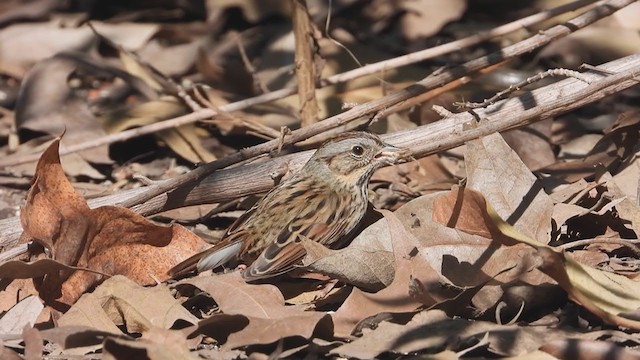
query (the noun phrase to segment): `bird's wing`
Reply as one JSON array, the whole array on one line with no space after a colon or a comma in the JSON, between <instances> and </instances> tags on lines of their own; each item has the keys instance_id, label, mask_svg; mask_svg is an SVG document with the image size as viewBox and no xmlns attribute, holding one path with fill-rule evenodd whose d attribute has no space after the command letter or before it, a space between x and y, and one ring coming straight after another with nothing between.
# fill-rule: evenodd
<instances>
[{"instance_id":1,"label":"bird's wing","mask_svg":"<svg viewBox=\"0 0 640 360\"><path fill-rule=\"evenodd\" d=\"M243 276L246 281L252 281L259 280L279 275L287 272L293 269L306 255L306 251L301 243L302 238L307 237L307 238L316 239L326 233L329 226L323 223L315 223L308 226L302 231L291 226L286 227L278 236L275 241L270 244L248 268L243 272Z\"/></svg>"},{"instance_id":2,"label":"bird's wing","mask_svg":"<svg viewBox=\"0 0 640 360\"><path fill-rule=\"evenodd\" d=\"M254 206L239 217L229 228L219 243L204 251L198 253L181 262L169 270L169 274L174 277L181 276L194 271L201 272L219 267L235 258L245 250L244 248L248 243L245 238L250 235L244 230L242 225L255 213L256 206Z\"/></svg>"}]
</instances>

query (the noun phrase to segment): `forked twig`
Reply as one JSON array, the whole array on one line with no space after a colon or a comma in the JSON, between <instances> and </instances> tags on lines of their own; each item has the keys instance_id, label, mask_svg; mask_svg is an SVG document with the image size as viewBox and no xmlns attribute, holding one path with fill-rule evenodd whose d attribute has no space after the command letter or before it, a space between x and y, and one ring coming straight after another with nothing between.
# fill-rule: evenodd
<instances>
[{"instance_id":1,"label":"forked twig","mask_svg":"<svg viewBox=\"0 0 640 360\"><path fill-rule=\"evenodd\" d=\"M454 105L460 109L466 110L486 107L495 103L496 102L505 98L510 94L521 89L526 86L550 76L559 76L576 78L590 85L591 81L581 73L571 70L558 68L560 69L552 69L539 73L516 84L511 85L506 89L495 94L494 96L479 103L471 102L455 102Z\"/></svg>"}]
</instances>

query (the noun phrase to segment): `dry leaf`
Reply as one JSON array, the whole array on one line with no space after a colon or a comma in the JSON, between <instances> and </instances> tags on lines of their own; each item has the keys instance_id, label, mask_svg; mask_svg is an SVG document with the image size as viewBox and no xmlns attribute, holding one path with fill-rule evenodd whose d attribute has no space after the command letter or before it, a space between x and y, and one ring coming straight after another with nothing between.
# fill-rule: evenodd
<instances>
[{"instance_id":1,"label":"dry leaf","mask_svg":"<svg viewBox=\"0 0 640 360\"><path fill-rule=\"evenodd\" d=\"M284 307L284 298L276 286L268 284L247 284L237 271L224 274L182 280L175 285L189 284L196 287L206 292L216 301L222 312L229 314L241 314L249 316L271 318L284 317L293 311L293 307Z\"/></svg>"},{"instance_id":2,"label":"dry leaf","mask_svg":"<svg viewBox=\"0 0 640 360\"><path fill-rule=\"evenodd\" d=\"M208 335L223 343L223 348L229 350L251 344L269 344L284 338L300 336L308 340L312 335L329 340L333 331L333 325L330 316L322 312L304 311L301 307L291 306L285 306L284 298L278 289L272 285L266 285L247 284L237 271L230 273L214 276L183 280L178 284L189 284L197 287L210 294L224 314L216 314L200 322L197 330L193 333Z\"/></svg>"},{"instance_id":3,"label":"dry leaf","mask_svg":"<svg viewBox=\"0 0 640 360\"><path fill-rule=\"evenodd\" d=\"M354 239L350 245L341 250L331 250L318 243L308 240L302 242L307 254L303 260L303 265L309 270L321 273L355 286L370 290L379 290L392 283L394 271L393 253L387 249L391 243L384 228L387 223L378 221L364 230Z\"/></svg>"},{"instance_id":4,"label":"dry leaf","mask_svg":"<svg viewBox=\"0 0 640 360\"><path fill-rule=\"evenodd\" d=\"M613 176L613 180L616 185L620 190L622 195L626 196L633 202L637 203L638 195L638 185L640 182L640 160L636 158L622 170Z\"/></svg>"},{"instance_id":5,"label":"dry leaf","mask_svg":"<svg viewBox=\"0 0 640 360\"><path fill-rule=\"evenodd\" d=\"M184 115L187 110L186 106L174 97L164 97L159 99L150 101L122 110L118 110L104 116L103 119L106 129L112 133L125 130L132 127L148 125L160 121ZM175 129L169 129L158 132L157 136L162 140L174 151L180 156L193 163L207 162L217 159L214 155L201 144L201 140L196 131L197 128L192 125L184 125ZM161 86L157 84L154 86Z\"/></svg>"},{"instance_id":6,"label":"dry leaf","mask_svg":"<svg viewBox=\"0 0 640 360\"><path fill-rule=\"evenodd\" d=\"M461 344L471 343L470 338L480 339L488 333L488 348L491 353L502 356L513 356L534 351L549 340L562 336L571 336L566 331L523 326L497 324L480 321L471 321L464 319L451 319L443 312L439 310L430 310L418 313L406 324L400 324L384 321L375 330L365 331L362 337L330 351L330 353L344 356L364 359L369 358L376 358L383 353L388 352L403 354L411 353L426 349L430 353L452 348L460 350Z\"/></svg>"},{"instance_id":7,"label":"dry leaf","mask_svg":"<svg viewBox=\"0 0 640 360\"><path fill-rule=\"evenodd\" d=\"M150 64L161 73L171 77L178 76L182 76L190 70L195 64L197 57L203 46L206 46L206 38L196 39L195 40L173 46L167 46L163 44L165 39L159 39L155 38L150 41L141 49L137 53L141 59ZM174 54L180 54L179 58Z\"/></svg>"},{"instance_id":8,"label":"dry leaf","mask_svg":"<svg viewBox=\"0 0 640 360\"><path fill-rule=\"evenodd\" d=\"M621 191L616 184L616 182L609 173L605 173L599 180L606 183L607 189L611 198L609 204L614 205L618 217L628 224L630 224L630 228L635 232L637 238L640 234L640 207Z\"/></svg>"},{"instance_id":9,"label":"dry leaf","mask_svg":"<svg viewBox=\"0 0 640 360\"><path fill-rule=\"evenodd\" d=\"M114 207L104 207L90 210L84 199L75 191L64 175L58 156L57 140L45 152L38 163L36 176L21 215L21 221L25 234L50 249L55 260L65 265L83 267L111 275L122 274L142 284L151 284L168 279L167 270L195 252L203 249L206 245L200 238L178 225L166 227L153 224L141 216L127 209ZM50 300L56 299L65 304L71 304L85 291L101 280L99 274L75 271L58 267L48 272L40 289L41 296Z\"/></svg>"},{"instance_id":10,"label":"dry leaf","mask_svg":"<svg viewBox=\"0 0 640 360\"><path fill-rule=\"evenodd\" d=\"M113 320L103 309L103 301L99 298L90 294L79 299L65 314L60 317L57 328L62 329L66 327L71 328L87 328L87 330L96 331L101 333L118 334L122 333ZM89 344L81 344L86 346ZM55 335L60 337L60 334Z\"/></svg>"},{"instance_id":11,"label":"dry leaf","mask_svg":"<svg viewBox=\"0 0 640 360\"><path fill-rule=\"evenodd\" d=\"M87 71L86 60L80 55L72 55L62 54L40 62L27 73L19 91L16 107L15 121L18 128L40 132L53 136L57 136L66 131L66 135L62 141L62 147L85 141L101 138L106 134L90 110L86 100L80 97L68 84L70 76L75 72L81 70ZM79 154L85 162L104 164L111 164L108 145L102 145L97 147L80 152ZM99 178L105 177L86 164L78 164L79 166L67 166L67 171L74 175L88 175ZM83 170L82 166L88 166L90 170Z\"/></svg>"},{"instance_id":12,"label":"dry leaf","mask_svg":"<svg viewBox=\"0 0 640 360\"><path fill-rule=\"evenodd\" d=\"M564 225L566 221L581 214L588 212L588 210L583 207L577 205L571 204L558 203L554 205L552 217L556 224L557 228L559 228Z\"/></svg>"},{"instance_id":13,"label":"dry leaf","mask_svg":"<svg viewBox=\"0 0 640 360\"><path fill-rule=\"evenodd\" d=\"M467 186L486 195L487 199L494 205L498 214L505 218L519 230L539 241L547 243L550 239L551 225L552 203L531 171L527 168L499 134L497 133L467 143L465 155L465 161L468 177Z\"/></svg>"},{"instance_id":14,"label":"dry leaf","mask_svg":"<svg viewBox=\"0 0 640 360\"><path fill-rule=\"evenodd\" d=\"M453 295L451 290L442 289L441 285L445 282L440 276L425 260L419 253L418 249L420 245L411 234L406 231L404 227L393 213L384 210L384 220L391 235L395 259L396 270L393 282L387 287L375 293L368 293L355 288L339 309L332 315L335 325L335 332L337 336L348 337L360 321L380 313L392 313L411 312L423 305L431 306Z\"/></svg>"},{"instance_id":15,"label":"dry leaf","mask_svg":"<svg viewBox=\"0 0 640 360\"><path fill-rule=\"evenodd\" d=\"M29 263L17 260L8 261L0 264L0 278L7 279L30 279L39 277L56 272L65 271L82 270L81 268L73 267L51 259L42 259Z\"/></svg>"},{"instance_id":16,"label":"dry leaf","mask_svg":"<svg viewBox=\"0 0 640 360\"><path fill-rule=\"evenodd\" d=\"M0 334L20 334L25 327L32 327L36 322L36 320L44 307L40 299L35 296L29 296L21 301L4 313L0 319Z\"/></svg>"},{"instance_id":17,"label":"dry leaf","mask_svg":"<svg viewBox=\"0 0 640 360\"><path fill-rule=\"evenodd\" d=\"M192 125L184 125L174 129L165 130L157 133L158 137L164 141L178 155L194 164L211 162L217 159L217 157L207 149L202 146L200 137L198 136L196 126L191 124Z\"/></svg>"},{"instance_id":18,"label":"dry leaf","mask_svg":"<svg viewBox=\"0 0 640 360\"><path fill-rule=\"evenodd\" d=\"M46 23L37 23L37 25L31 23L17 24L5 28L0 31L0 54L2 54L2 64L10 69L25 71L31 66L37 62L50 57L54 56L60 52L78 50L85 48L94 40L91 30L87 27L79 28L61 28L56 20Z\"/></svg>"},{"instance_id":19,"label":"dry leaf","mask_svg":"<svg viewBox=\"0 0 640 360\"><path fill-rule=\"evenodd\" d=\"M144 354L144 359L153 360L170 360L174 359L195 360L202 358L190 352L187 347L179 348L176 343L171 341L166 343L156 343L144 340L123 339L108 337L103 344L103 354L102 359L107 360L113 360L133 357L136 354Z\"/></svg>"},{"instance_id":20,"label":"dry leaf","mask_svg":"<svg viewBox=\"0 0 640 360\"><path fill-rule=\"evenodd\" d=\"M23 360L23 358L19 356L16 352L12 350L7 347L3 346L1 342L0 343L0 358L7 360Z\"/></svg>"},{"instance_id":21,"label":"dry leaf","mask_svg":"<svg viewBox=\"0 0 640 360\"><path fill-rule=\"evenodd\" d=\"M179 320L195 324L199 320L178 303L164 284L146 288L141 286L122 276L115 276L100 284L93 293L85 294L58 321L59 326L89 326L95 330L117 334L121 333L117 326L125 326L129 333L143 333L153 327L169 329Z\"/></svg>"},{"instance_id":22,"label":"dry leaf","mask_svg":"<svg viewBox=\"0 0 640 360\"><path fill-rule=\"evenodd\" d=\"M475 315L482 314L500 301L504 301L507 306L503 313L517 313L523 301L527 301L527 311L535 310L537 306L544 308L553 304L546 303L554 298L534 296L537 292L544 292L540 286L553 281L535 269L537 265L536 258L530 257L536 251L528 248L525 244L508 248L500 247L489 239L491 235L484 227L481 213L466 213L459 214L465 218L458 221L460 228L449 228L433 220L438 218L439 209L433 206L433 202L440 194L431 194L413 200L402 207L396 213L405 224L405 228L417 237L421 244L421 254L425 259L451 286L461 289L467 289L472 294L471 303ZM516 290L521 296L505 299L505 294ZM471 309L468 303L458 305ZM527 286L531 291L525 291Z\"/></svg>"},{"instance_id":23,"label":"dry leaf","mask_svg":"<svg viewBox=\"0 0 640 360\"><path fill-rule=\"evenodd\" d=\"M43 352L44 348L43 344L43 340L40 333L38 329L34 328L27 324L22 331L22 337L25 343L25 360L38 360L43 358Z\"/></svg>"},{"instance_id":24,"label":"dry leaf","mask_svg":"<svg viewBox=\"0 0 640 360\"><path fill-rule=\"evenodd\" d=\"M202 334L212 337L222 344L222 350L226 351L244 346L258 344L271 344L279 340L294 337L328 339L333 338L333 324L329 315L321 312L310 312L298 311L297 315L292 312L285 317L279 318L269 318L238 315L216 314L200 322L194 334Z\"/></svg>"},{"instance_id":25,"label":"dry leaf","mask_svg":"<svg viewBox=\"0 0 640 360\"><path fill-rule=\"evenodd\" d=\"M407 11L402 20L403 30L406 37L411 40L415 40L422 37L428 37L433 35L440 31L442 27L451 21L456 20L462 16L466 10L467 0L412 0L410 1L402 1L399 5Z\"/></svg>"},{"instance_id":26,"label":"dry leaf","mask_svg":"<svg viewBox=\"0 0 640 360\"><path fill-rule=\"evenodd\" d=\"M491 233L494 240L498 241L505 245L510 246L516 243L524 243L536 249L543 262L540 269L559 283L574 301L580 304L606 322L635 329L640 329L640 321L637 314L633 314L640 306L640 282L634 281L626 277L585 266L568 257L564 253L524 235L503 220L499 216L480 194L472 190L457 189L435 201L439 211L433 214L442 223L447 223L451 218L465 219L469 216L457 216L461 213L481 214L485 222L483 231ZM452 204L461 204L453 208ZM455 227L455 222L448 225Z\"/></svg>"},{"instance_id":27,"label":"dry leaf","mask_svg":"<svg viewBox=\"0 0 640 360\"><path fill-rule=\"evenodd\" d=\"M187 349L196 349L203 339L200 337L194 337L187 339L187 336L195 326L182 328L182 324L180 330L165 329L153 326L142 334L141 339L145 340L153 344L162 345L175 352L181 352Z\"/></svg>"},{"instance_id":28,"label":"dry leaf","mask_svg":"<svg viewBox=\"0 0 640 360\"><path fill-rule=\"evenodd\" d=\"M62 349L62 353L68 355L82 355L93 352L100 348L105 338L114 335L123 337L127 337L119 331L101 331L89 326L59 326L41 331L41 337L50 343L58 345ZM96 313L99 318L103 314Z\"/></svg>"},{"instance_id":29,"label":"dry leaf","mask_svg":"<svg viewBox=\"0 0 640 360\"><path fill-rule=\"evenodd\" d=\"M554 150L550 141L552 122L550 118L518 129L514 129L506 132L501 133L504 139L511 148L517 153L519 157L528 168L533 171L543 167L554 163L556 159Z\"/></svg>"},{"instance_id":30,"label":"dry leaf","mask_svg":"<svg viewBox=\"0 0 640 360\"><path fill-rule=\"evenodd\" d=\"M616 355L612 356L617 359L640 359L640 351L629 349L609 342L601 341L596 341L580 339L556 339L541 346L540 350L561 359L573 358L578 359L606 359L612 357L611 353Z\"/></svg>"},{"instance_id":31,"label":"dry leaf","mask_svg":"<svg viewBox=\"0 0 640 360\"><path fill-rule=\"evenodd\" d=\"M67 179L61 166L58 152L59 140L55 140L42 155L36 169L36 173L24 207L23 208L20 217L23 230L29 237L36 239L51 251L55 259L67 265L76 265L82 253L81 248L89 231L89 222L88 218L89 208L85 201L75 190Z\"/></svg>"},{"instance_id":32,"label":"dry leaf","mask_svg":"<svg viewBox=\"0 0 640 360\"><path fill-rule=\"evenodd\" d=\"M640 116L638 112L630 111L622 114L618 117L613 125L605 130L605 134L582 158L577 160L557 163L546 167L540 171L563 179L568 182L573 182L581 178L588 176L593 175L598 168L604 166L611 172L615 172L622 161L629 159L635 154L635 147L638 142L639 137L638 132L640 129Z\"/></svg>"},{"instance_id":33,"label":"dry leaf","mask_svg":"<svg viewBox=\"0 0 640 360\"><path fill-rule=\"evenodd\" d=\"M8 280L6 280L0 293L0 311L5 312L14 306L19 302L33 295L38 295L38 293L34 286L32 279L31 281L32 276L26 276L22 279L13 280L10 284L7 285ZM5 276L6 272L3 268L6 263L11 263L11 261L1 264L0 267L0 278L5 279L10 279ZM40 276L45 273L44 271ZM8 273L12 273L10 270Z\"/></svg>"}]
</instances>

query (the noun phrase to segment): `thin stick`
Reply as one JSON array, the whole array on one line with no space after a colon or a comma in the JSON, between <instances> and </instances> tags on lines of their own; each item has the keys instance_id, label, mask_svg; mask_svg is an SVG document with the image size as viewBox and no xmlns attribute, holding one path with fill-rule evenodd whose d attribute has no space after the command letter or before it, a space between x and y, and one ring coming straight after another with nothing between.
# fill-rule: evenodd
<instances>
[{"instance_id":1,"label":"thin stick","mask_svg":"<svg viewBox=\"0 0 640 360\"><path fill-rule=\"evenodd\" d=\"M292 19L295 42L295 65L296 77L298 85L298 91L299 113L302 126L306 126L318 121L319 108L316 96L316 71L314 57L314 44L312 36L312 25L309 18L306 0L290 0L292 7Z\"/></svg>"},{"instance_id":2,"label":"thin stick","mask_svg":"<svg viewBox=\"0 0 640 360\"><path fill-rule=\"evenodd\" d=\"M507 63L507 60L487 67L480 70L475 74L468 76L463 76L456 80L442 86L419 95L406 101L399 103L384 110L380 115L384 116L404 110L420 104L472 81L472 79L480 75L489 73L501 67Z\"/></svg>"},{"instance_id":3,"label":"thin stick","mask_svg":"<svg viewBox=\"0 0 640 360\"><path fill-rule=\"evenodd\" d=\"M369 65L329 77L319 81L318 87L324 87L348 81L382 71L408 65L439 56L445 55L482 42L535 24L565 13L573 11L595 2L597 0L580 0L538 13L498 27L489 31L420 51ZM204 109L202 110L175 118L109 135L99 139L77 144L60 149L60 154L64 155L117 142L124 141L170 128L176 127L211 118L218 113L212 109ZM231 112L245 109L249 107L281 99L293 94L297 91L297 87L293 86L264 94L251 98L220 106L220 111ZM21 156L10 156L0 159L0 167L15 165L37 161L40 157L40 153Z\"/></svg>"},{"instance_id":4,"label":"thin stick","mask_svg":"<svg viewBox=\"0 0 640 360\"><path fill-rule=\"evenodd\" d=\"M416 157L421 157L458 146L470 140L496 132L524 126L539 120L575 109L636 84L635 74L640 74L640 55L634 55L617 61L604 68L621 72L613 76L603 78L598 75L590 74L592 81L598 81L585 87L585 83L571 79L533 91L525 102L520 99L508 99L487 109L477 109L478 116L484 120L479 123L469 112L454 114L438 122L399 132L383 135L383 139L395 145L410 148ZM135 209L139 212L148 215L176 207L225 201L238 197L268 191L275 182L266 174L283 165L292 172L297 171L311 155L312 151L306 151L272 159L268 161L219 171L193 186L180 188L170 193L159 196ZM100 205L116 203L146 190L137 189L128 194L122 194L109 202L99 202Z\"/></svg>"},{"instance_id":5,"label":"thin stick","mask_svg":"<svg viewBox=\"0 0 640 360\"><path fill-rule=\"evenodd\" d=\"M499 92L490 98L479 103L469 102L457 102L453 104L459 108L467 110L485 107L493 104L497 101L506 98L509 94L519 90L526 86L550 76L555 76L572 77L588 83L590 80L577 71L565 69L551 69L540 73L539 73L516 84L511 85L505 90Z\"/></svg>"},{"instance_id":6,"label":"thin stick","mask_svg":"<svg viewBox=\"0 0 640 360\"><path fill-rule=\"evenodd\" d=\"M387 70L409 65L440 56L455 52L468 47L476 45L493 38L526 28L554 17L586 6L596 2L596 0L580 0L525 17L516 21L499 26L494 29L427 49L390 59L367 65L341 74L337 74L326 79L320 80L320 86L325 86L332 85L348 81L360 77Z\"/></svg>"},{"instance_id":7,"label":"thin stick","mask_svg":"<svg viewBox=\"0 0 640 360\"><path fill-rule=\"evenodd\" d=\"M203 104L208 108L216 111L219 115L209 120L203 120L204 123L210 123L218 125L227 122L234 122L246 128L250 132L251 132L256 136L266 139L271 139L279 137L279 132L265 125L246 116L238 117L230 113L223 110L206 97L200 92L205 90L208 86L196 86L194 89L194 95L202 105Z\"/></svg>"},{"instance_id":8,"label":"thin stick","mask_svg":"<svg viewBox=\"0 0 640 360\"><path fill-rule=\"evenodd\" d=\"M576 109L637 84L636 74L640 74L640 55L633 55L602 65L597 72L587 74L593 83L589 85L575 79L567 79L529 92L527 98L515 99L507 99L485 109L476 110L478 117L485 120L478 122L475 117L468 112L454 114L437 122L411 129L383 135L383 139L391 144L411 149L415 157L421 157L459 146L470 140L496 132L503 131L523 126ZM192 186L181 187L169 193L162 194L133 209L145 216L180 207L203 204L224 202L244 196L268 191L275 184L271 175L275 169L294 172L301 168L311 155L312 151L304 151L242 166L229 168L218 171ZM18 216L0 220L0 247L8 248L16 243L22 230ZM90 208L120 203L148 190L144 188L123 191L89 201ZM603 77L607 70L615 75Z\"/></svg>"},{"instance_id":9,"label":"thin stick","mask_svg":"<svg viewBox=\"0 0 640 360\"><path fill-rule=\"evenodd\" d=\"M610 238L594 238L592 239L585 239L573 241L558 246L556 247L565 250L567 250L578 247L586 246L594 244L615 244L620 245L626 247L633 252L636 256L640 256L640 247L636 244L640 243L640 240L634 239Z\"/></svg>"},{"instance_id":10,"label":"thin stick","mask_svg":"<svg viewBox=\"0 0 640 360\"><path fill-rule=\"evenodd\" d=\"M499 51L451 68L436 75L431 75L420 81L403 89L393 92L388 95L357 106L349 110L298 130L293 131L281 142L275 139L249 148L243 149L224 158L206 164L188 173L164 183L151 186L145 192L120 203L119 206L130 207L140 204L158 195L186 184L199 181L217 170L274 150L283 143L292 144L371 114L374 114L398 103L402 102L461 77L470 72L474 72L503 61L531 51L569 34L613 13L618 10L637 1L635 0L609 0L593 8L561 25L557 25L522 41L504 48Z\"/></svg>"}]
</instances>

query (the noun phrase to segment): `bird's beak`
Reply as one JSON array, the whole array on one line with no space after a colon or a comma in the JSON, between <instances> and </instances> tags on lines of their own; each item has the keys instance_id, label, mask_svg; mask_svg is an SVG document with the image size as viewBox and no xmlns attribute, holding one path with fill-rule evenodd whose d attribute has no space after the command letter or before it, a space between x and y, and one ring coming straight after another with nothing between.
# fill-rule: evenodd
<instances>
[{"instance_id":1,"label":"bird's beak","mask_svg":"<svg viewBox=\"0 0 640 360\"><path fill-rule=\"evenodd\" d=\"M400 162L404 162L409 161L413 159L412 154L410 150L406 148L402 148L387 144L374 156L374 159L384 163L392 164Z\"/></svg>"}]
</instances>

